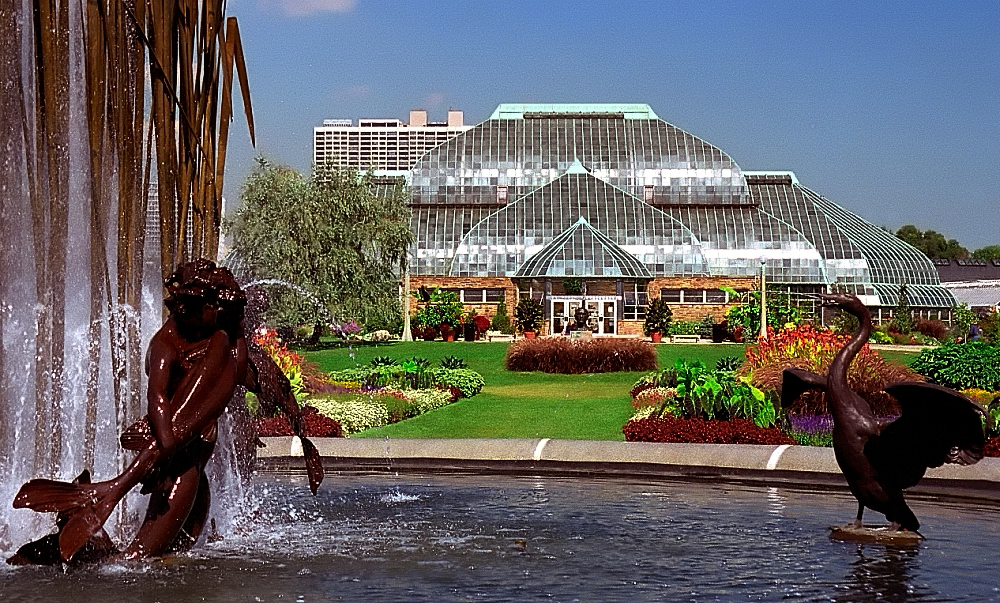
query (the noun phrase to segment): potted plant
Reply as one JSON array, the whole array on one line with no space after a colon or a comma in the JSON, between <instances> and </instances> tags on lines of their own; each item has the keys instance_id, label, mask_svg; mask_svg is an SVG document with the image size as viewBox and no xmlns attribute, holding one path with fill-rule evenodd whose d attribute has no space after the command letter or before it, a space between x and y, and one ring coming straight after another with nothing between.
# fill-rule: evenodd
<instances>
[{"instance_id":1,"label":"potted plant","mask_svg":"<svg viewBox=\"0 0 1000 603\"><path fill-rule=\"evenodd\" d=\"M491 321L487 316L481 315L472 316L472 322L475 328L475 339L480 339L483 334L491 327Z\"/></svg>"},{"instance_id":2,"label":"potted plant","mask_svg":"<svg viewBox=\"0 0 1000 603\"><path fill-rule=\"evenodd\" d=\"M518 327L522 332L527 340L535 338L538 329L544 317L542 305L537 301L531 298L525 298L520 301L515 309L515 316Z\"/></svg>"},{"instance_id":3,"label":"potted plant","mask_svg":"<svg viewBox=\"0 0 1000 603\"><path fill-rule=\"evenodd\" d=\"M478 317L474 315L467 315L463 327L463 334L465 342L471 342L476 340L477 336L477 328L475 319Z\"/></svg>"},{"instance_id":4,"label":"potted plant","mask_svg":"<svg viewBox=\"0 0 1000 603\"><path fill-rule=\"evenodd\" d=\"M453 342L455 338L455 332L450 324L446 322L440 323L440 332L443 340L449 342Z\"/></svg>"},{"instance_id":5,"label":"potted plant","mask_svg":"<svg viewBox=\"0 0 1000 603\"><path fill-rule=\"evenodd\" d=\"M667 302L659 297L650 301L646 309L646 316L643 328L645 334L650 337L654 343L659 343L662 339L662 335L668 331L672 317L672 311Z\"/></svg>"}]
</instances>

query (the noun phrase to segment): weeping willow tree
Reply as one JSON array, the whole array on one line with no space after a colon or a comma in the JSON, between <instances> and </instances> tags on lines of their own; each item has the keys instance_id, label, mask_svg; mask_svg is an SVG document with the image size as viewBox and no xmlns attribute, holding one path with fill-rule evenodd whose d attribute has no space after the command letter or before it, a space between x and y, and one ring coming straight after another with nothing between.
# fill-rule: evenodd
<instances>
[{"instance_id":1,"label":"weeping willow tree","mask_svg":"<svg viewBox=\"0 0 1000 603\"><path fill-rule=\"evenodd\" d=\"M233 108L234 79L238 77L251 138L255 136L245 64L237 21L225 16L225 0L32 0L0 0L0 74L2 81L0 144L11 159L0 173L0 214L29 213L35 313L34 352L35 473L57 473L62 455L67 323L67 270L82 264L89 273L89 309L84 462L93 462L103 350L109 350L116 415L130 421L141 414L140 310L148 192L152 178L157 179L161 237L160 274L167 275L181 260L217 256L226 149ZM67 257L81 214L90 257L69 266ZM0 266L9 267L20 250L0 246ZM0 288L0 308L10 307L13 287ZM0 376L11 367L0 348ZM3 409L14 406L1 389ZM5 314L0 312L0 337L4 331ZM81 177L79 164L88 166Z\"/></svg>"}]
</instances>

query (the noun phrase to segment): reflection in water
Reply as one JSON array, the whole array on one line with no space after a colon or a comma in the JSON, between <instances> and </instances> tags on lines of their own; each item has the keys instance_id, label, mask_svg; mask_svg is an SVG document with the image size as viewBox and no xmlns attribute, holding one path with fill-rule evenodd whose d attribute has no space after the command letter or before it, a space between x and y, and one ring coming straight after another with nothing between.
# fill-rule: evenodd
<instances>
[{"instance_id":1,"label":"reflection in water","mask_svg":"<svg viewBox=\"0 0 1000 603\"><path fill-rule=\"evenodd\" d=\"M0 563L0 602L42 600L51 603L122 600L123 588L136 603L160 601L366 601L559 601L830 602L1000 602L1000 586L992 560L1000 533L995 506L955 505L914 501L928 540L911 550L831 541L826 527L841 521L854 500L848 493L763 488L721 483L672 483L622 479L578 480L548 477L342 475L326 480L314 498L299 478L254 479L242 520L219 541L207 543L180 557L63 572L55 568L9 568Z\"/></svg>"},{"instance_id":2,"label":"reflection in water","mask_svg":"<svg viewBox=\"0 0 1000 603\"><path fill-rule=\"evenodd\" d=\"M835 600L844 603L889 603L910 601L920 598L913 584L912 570L916 567L919 546L899 548L876 545L859 545L857 549L857 558L851 564L849 573L845 580L847 591L839 595ZM918 593L924 595L929 593Z\"/></svg>"}]
</instances>

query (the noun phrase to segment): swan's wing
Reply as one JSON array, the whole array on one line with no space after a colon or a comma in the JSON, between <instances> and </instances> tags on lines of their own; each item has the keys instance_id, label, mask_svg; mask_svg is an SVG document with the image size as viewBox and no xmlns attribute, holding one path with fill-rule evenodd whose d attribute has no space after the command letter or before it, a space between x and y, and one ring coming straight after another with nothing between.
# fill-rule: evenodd
<instances>
[{"instance_id":1,"label":"swan's wing","mask_svg":"<svg viewBox=\"0 0 1000 603\"><path fill-rule=\"evenodd\" d=\"M905 488L916 484L927 468L938 467L945 463L953 463L965 465L976 463L982 458L985 441L983 425L987 413L979 404L954 390L936 385L919 382L899 382L886 387L885 391L897 399L902 410L901 417L884 428L880 435L871 439L865 449L865 453L879 472Z\"/></svg>"},{"instance_id":2,"label":"swan's wing","mask_svg":"<svg viewBox=\"0 0 1000 603\"><path fill-rule=\"evenodd\" d=\"M787 408L798 399L800 395L807 391L814 389L820 389L825 392L827 388L827 378L813 372L795 368L787 368L783 372L781 399L781 404L782 408Z\"/></svg>"}]
</instances>

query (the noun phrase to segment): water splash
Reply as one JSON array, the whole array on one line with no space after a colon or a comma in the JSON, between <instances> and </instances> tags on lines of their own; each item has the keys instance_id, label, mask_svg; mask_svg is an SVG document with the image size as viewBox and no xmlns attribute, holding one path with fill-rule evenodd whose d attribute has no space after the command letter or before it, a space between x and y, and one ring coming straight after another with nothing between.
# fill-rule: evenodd
<instances>
[{"instance_id":1,"label":"water splash","mask_svg":"<svg viewBox=\"0 0 1000 603\"><path fill-rule=\"evenodd\" d=\"M309 291L299 285L280 279L258 279L243 285L244 290L256 288L263 286L279 286L288 288L300 294L311 302L320 312L325 319L327 323L333 323L332 317L328 308L322 301Z\"/></svg>"}]
</instances>

